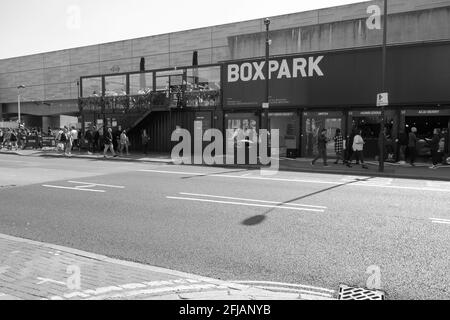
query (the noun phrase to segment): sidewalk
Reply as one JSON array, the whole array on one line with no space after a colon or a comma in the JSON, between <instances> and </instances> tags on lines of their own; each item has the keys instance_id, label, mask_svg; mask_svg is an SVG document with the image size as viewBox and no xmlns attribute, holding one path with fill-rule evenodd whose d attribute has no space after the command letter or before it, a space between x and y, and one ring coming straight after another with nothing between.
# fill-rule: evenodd
<instances>
[{"instance_id":1,"label":"sidewalk","mask_svg":"<svg viewBox=\"0 0 450 320\"><path fill-rule=\"evenodd\" d=\"M380 177L413 179L432 180L450 181L450 165L446 166L441 166L437 169L429 169L432 163L417 163L414 168L408 164L385 163L385 170L383 174L378 171L378 162L372 161L367 161L368 170L363 169L359 166L354 165L351 169L341 164L342 165L333 165L334 160L330 159L329 163L330 167L324 168L320 160L313 167L311 164L311 159L304 158L296 159L280 158L280 171L307 172L331 174ZM107 160L116 161L130 161L156 163L169 164L173 163L169 154L159 153L153 153L149 155L137 154L133 154L129 156L113 158L110 154ZM55 157L64 158L63 154L52 151L24 150L16 151L10 151L0 150L0 154L12 154L24 156ZM71 158L79 158L97 160L105 160L102 154L89 155L85 152L81 154L75 150ZM259 169L261 166L253 165L242 165L243 168ZM217 167L236 167L236 165L221 165Z\"/></svg>"},{"instance_id":2,"label":"sidewalk","mask_svg":"<svg viewBox=\"0 0 450 320\"><path fill-rule=\"evenodd\" d=\"M321 294L316 295L306 294L275 292L250 286L213 279L166 269L113 259L103 256L64 247L32 241L0 234L0 300L307 300L332 299L331 294L328 298Z\"/></svg>"}]
</instances>

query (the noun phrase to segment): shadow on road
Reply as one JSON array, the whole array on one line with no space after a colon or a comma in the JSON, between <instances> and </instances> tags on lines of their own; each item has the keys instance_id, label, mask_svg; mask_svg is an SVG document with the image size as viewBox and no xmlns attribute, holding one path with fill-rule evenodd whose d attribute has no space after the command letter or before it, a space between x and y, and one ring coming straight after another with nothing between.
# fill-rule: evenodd
<instances>
[{"instance_id":1,"label":"shadow on road","mask_svg":"<svg viewBox=\"0 0 450 320\"><path fill-rule=\"evenodd\" d=\"M352 184L362 182L366 182L374 178L372 177L362 179L358 178L353 181L349 181L349 182L337 185L327 188L305 195L292 199L276 205L276 207L271 209L267 211L261 215L254 216L245 220L240 224L247 226L255 226L260 224L266 220L268 215L281 206L295 202L301 200L320 194Z\"/></svg>"}]
</instances>

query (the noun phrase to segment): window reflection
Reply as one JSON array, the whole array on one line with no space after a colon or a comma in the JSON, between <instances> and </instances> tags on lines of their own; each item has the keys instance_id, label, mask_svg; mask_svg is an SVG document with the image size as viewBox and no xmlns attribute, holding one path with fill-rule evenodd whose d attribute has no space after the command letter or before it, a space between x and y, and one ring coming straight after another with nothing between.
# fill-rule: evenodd
<instances>
[{"instance_id":1,"label":"window reflection","mask_svg":"<svg viewBox=\"0 0 450 320\"><path fill-rule=\"evenodd\" d=\"M124 75L120 75L118 76L111 76L105 77L105 96L123 96L127 94L126 91L126 76Z\"/></svg>"},{"instance_id":2,"label":"window reflection","mask_svg":"<svg viewBox=\"0 0 450 320\"><path fill-rule=\"evenodd\" d=\"M102 81L101 77L97 77L95 78L84 78L80 81L82 81L82 97L98 97L102 95Z\"/></svg>"},{"instance_id":3,"label":"window reflection","mask_svg":"<svg viewBox=\"0 0 450 320\"><path fill-rule=\"evenodd\" d=\"M130 94L133 95L142 95L150 93L153 89L153 73L142 73L138 74L130 74Z\"/></svg>"}]
</instances>

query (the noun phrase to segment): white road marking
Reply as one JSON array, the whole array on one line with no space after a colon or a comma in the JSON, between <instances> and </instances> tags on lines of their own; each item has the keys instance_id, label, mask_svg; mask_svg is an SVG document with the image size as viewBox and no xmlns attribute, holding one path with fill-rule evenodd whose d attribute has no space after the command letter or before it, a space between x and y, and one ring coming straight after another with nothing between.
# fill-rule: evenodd
<instances>
[{"instance_id":1,"label":"white road marking","mask_svg":"<svg viewBox=\"0 0 450 320\"><path fill-rule=\"evenodd\" d=\"M239 198L233 197L219 196L203 194L185 193L181 193L179 194L189 196L206 197L233 200L243 201L256 202L272 204L281 204L283 203L273 201L255 200L256 199ZM306 205L300 204L290 203L286 203L285 206L294 206L305 207L323 209L327 209L327 207L321 206Z\"/></svg>"},{"instance_id":2,"label":"white road marking","mask_svg":"<svg viewBox=\"0 0 450 320\"><path fill-rule=\"evenodd\" d=\"M43 185L43 187L61 189L71 190L80 191L95 192L100 193L104 193L107 191L103 190L91 189L90 188L98 187L113 188L119 189L123 189L126 187L120 186L109 185L101 184L84 182L70 181L68 181L68 183L77 184L81 184L80 186L72 187L68 187L49 185Z\"/></svg>"},{"instance_id":3,"label":"white road marking","mask_svg":"<svg viewBox=\"0 0 450 320\"><path fill-rule=\"evenodd\" d=\"M280 204L279 206L273 205L252 204L248 203L238 202L224 201L212 200L195 198L173 197L168 196L165 198L175 200L194 201L199 202L216 203L221 204L236 205L254 207L260 207L278 209L292 210L299 211L319 212L322 213L326 211L322 210L314 209L303 208L291 207Z\"/></svg>"},{"instance_id":4,"label":"white road marking","mask_svg":"<svg viewBox=\"0 0 450 320\"><path fill-rule=\"evenodd\" d=\"M433 223L442 224L446 224L450 225L450 220L448 219L431 218L430 218L431 222Z\"/></svg>"},{"instance_id":5,"label":"white road marking","mask_svg":"<svg viewBox=\"0 0 450 320\"><path fill-rule=\"evenodd\" d=\"M213 174L203 173L181 172L170 171L150 170L139 170L139 172L158 173L164 174L185 175L203 176L235 179L258 180L268 181L289 182L302 183L323 184L346 187L358 187L381 188L395 189L408 190L420 191L439 192L443 192L450 193L450 189L445 189L425 187L419 187L397 186L390 185L372 184L364 184L359 181L355 181L355 183L350 183L350 181L346 184L339 182L324 181L314 180L292 179L278 178L258 177L254 176L239 176L233 175Z\"/></svg>"},{"instance_id":6,"label":"white road marking","mask_svg":"<svg viewBox=\"0 0 450 320\"><path fill-rule=\"evenodd\" d=\"M126 187L122 186L118 186L112 185L101 184L90 182L82 182L72 181L68 181L69 183L78 184L90 185L91 183L94 186L105 187L110 188L114 188L123 189Z\"/></svg>"},{"instance_id":7,"label":"white road marking","mask_svg":"<svg viewBox=\"0 0 450 320\"><path fill-rule=\"evenodd\" d=\"M58 285L66 286L66 283L62 282L47 278L43 278L39 277L36 279L40 281L36 283L39 285L46 283L51 283L60 284Z\"/></svg>"},{"instance_id":8,"label":"white road marking","mask_svg":"<svg viewBox=\"0 0 450 320\"><path fill-rule=\"evenodd\" d=\"M62 189L69 190L82 191L91 192L104 193L107 191L101 190L87 189L72 187L66 187L50 185L41 185L44 187L49 188Z\"/></svg>"},{"instance_id":9,"label":"white road marking","mask_svg":"<svg viewBox=\"0 0 450 320\"><path fill-rule=\"evenodd\" d=\"M254 287L257 288L271 291L282 292L289 292L303 294L312 295L316 295L321 297L332 298L332 295L319 292L309 291L308 290L296 289L281 287L279 287L263 286L258 285Z\"/></svg>"},{"instance_id":10,"label":"white road marking","mask_svg":"<svg viewBox=\"0 0 450 320\"><path fill-rule=\"evenodd\" d=\"M304 289L308 289L320 291L328 292L331 294L335 293L336 291L334 290L323 288L305 285L286 283L279 282L263 281L227 281L233 283L252 285L259 284L271 285L278 286L282 286L295 287Z\"/></svg>"}]
</instances>

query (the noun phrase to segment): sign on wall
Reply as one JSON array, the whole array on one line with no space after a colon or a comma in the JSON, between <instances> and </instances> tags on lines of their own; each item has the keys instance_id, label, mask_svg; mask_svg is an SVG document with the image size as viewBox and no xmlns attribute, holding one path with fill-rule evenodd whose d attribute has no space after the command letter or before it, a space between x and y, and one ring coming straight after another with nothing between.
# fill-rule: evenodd
<instances>
[{"instance_id":1,"label":"sign on wall","mask_svg":"<svg viewBox=\"0 0 450 320\"><path fill-rule=\"evenodd\" d=\"M351 106L376 106L375 98L381 91L381 48L368 48L307 55L272 58L269 63L269 92L271 108L290 106L294 107ZM408 104L441 103L450 101L450 91L447 86L450 81L450 43L432 44L388 47L387 88L389 92L388 104ZM225 63L223 67L224 79L223 87L225 108L254 107L261 108L266 96L265 61L260 59Z\"/></svg>"}]
</instances>

